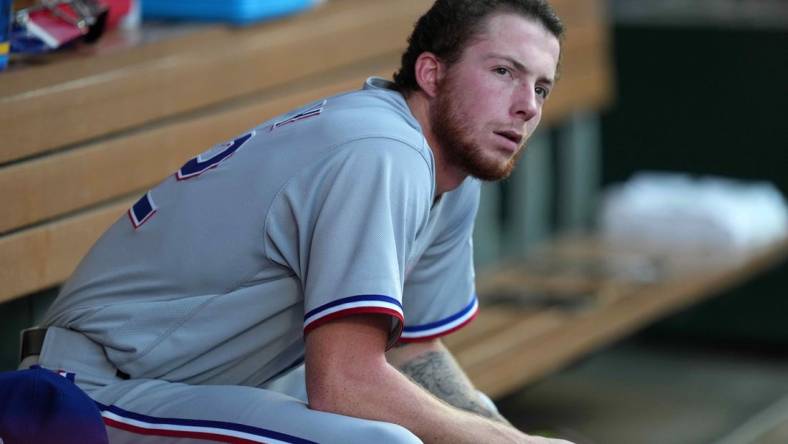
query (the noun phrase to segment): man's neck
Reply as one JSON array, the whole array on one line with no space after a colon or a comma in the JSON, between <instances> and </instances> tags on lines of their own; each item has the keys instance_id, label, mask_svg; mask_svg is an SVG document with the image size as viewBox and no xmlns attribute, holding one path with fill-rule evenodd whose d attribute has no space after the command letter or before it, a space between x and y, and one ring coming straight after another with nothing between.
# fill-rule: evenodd
<instances>
[{"instance_id":1,"label":"man's neck","mask_svg":"<svg viewBox=\"0 0 788 444\"><path fill-rule=\"evenodd\" d=\"M430 98L420 91L416 91L411 93L406 97L406 101L413 115L419 123L430 148L432 151L435 162L436 182L436 196L439 196L458 187L468 175L465 172L450 163L445 157L445 150L439 143L432 129L430 109L434 102Z\"/></svg>"}]
</instances>

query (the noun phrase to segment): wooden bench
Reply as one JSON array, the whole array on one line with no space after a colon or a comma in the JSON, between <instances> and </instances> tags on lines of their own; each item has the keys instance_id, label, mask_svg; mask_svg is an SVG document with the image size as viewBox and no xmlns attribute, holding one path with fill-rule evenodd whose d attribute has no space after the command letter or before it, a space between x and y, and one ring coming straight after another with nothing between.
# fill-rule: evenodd
<instances>
[{"instance_id":1,"label":"wooden bench","mask_svg":"<svg viewBox=\"0 0 788 444\"><path fill-rule=\"evenodd\" d=\"M714 255L704 252L695 254L684 252L666 253L612 245L592 235L564 237L545 242L524 260L501 265L479 276L478 286L482 307L477 319L465 328L447 337L445 341L479 389L494 397L499 397L555 371L600 348L632 333L650 323L712 296L747 280L788 258L788 239L748 252Z\"/></svg>"}]
</instances>

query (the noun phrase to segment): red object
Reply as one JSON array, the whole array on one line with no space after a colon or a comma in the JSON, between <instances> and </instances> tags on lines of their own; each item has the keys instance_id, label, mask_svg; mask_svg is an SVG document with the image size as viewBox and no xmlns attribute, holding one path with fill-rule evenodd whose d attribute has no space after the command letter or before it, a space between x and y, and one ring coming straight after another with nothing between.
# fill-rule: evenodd
<instances>
[{"instance_id":1,"label":"red object","mask_svg":"<svg viewBox=\"0 0 788 444\"><path fill-rule=\"evenodd\" d=\"M108 29L114 28L131 10L132 0L97 0L97 3L108 8L108 16L106 25ZM71 7L64 4L58 6L59 10L67 15L76 19L76 15Z\"/></svg>"},{"instance_id":2,"label":"red object","mask_svg":"<svg viewBox=\"0 0 788 444\"><path fill-rule=\"evenodd\" d=\"M55 16L49 10L39 10L30 13L28 17L29 19L27 26L28 31L44 42L49 48L56 49L78 38L83 36L83 32L77 26L70 24L63 20Z\"/></svg>"},{"instance_id":3,"label":"red object","mask_svg":"<svg viewBox=\"0 0 788 444\"><path fill-rule=\"evenodd\" d=\"M99 0L99 2L109 8L109 12L107 24L108 29L113 28L130 12L131 8L132 0Z\"/></svg>"},{"instance_id":4,"label":"red object","mask_svg":"<svg viewBox=\"0 0 788 444\"><path fill-rule=\"evenodd\" d=\"M92 43L100 37L104 31L115 27L131 10L133 0L97 0L102 12L93 17L96 21L91 23L89 27L80 27L76 25L82 18L73 6L66 4L57 4L55 13L48 9L40 9L34 10L28 14L28 20L26 24L28 31L42 41L51 49L56 49L82 37L85 42Z\"/></svg>"}]
</instances>

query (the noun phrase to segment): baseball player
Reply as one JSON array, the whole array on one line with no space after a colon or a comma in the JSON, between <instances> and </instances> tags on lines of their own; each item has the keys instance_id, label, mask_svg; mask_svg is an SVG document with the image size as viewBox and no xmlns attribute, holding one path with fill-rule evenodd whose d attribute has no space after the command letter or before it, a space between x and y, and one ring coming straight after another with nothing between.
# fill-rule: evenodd
<instances>
[{"instance_id":1,"label":"baseball player","mask_svg":"<svg viewBox=\"0 0 788 444\"><path fill-rule=\"evenodd\" d=\"M37 333L44 340L29 339L26 349L33 350L22 364L67 371L100 408L111 443L220 441L285 443L566 442L529 436L513 428L471 384L438 338L466 325L477 313L471 239L481 181L506 178L540 119L542 107L555 81L562 29L559 20L543 0L439 0L417 24L394 82L371 77L360 90L320 100L264 123L187 161L178 171L145 194L98 241L63 288Z\"/></svg>"}]
</instances>

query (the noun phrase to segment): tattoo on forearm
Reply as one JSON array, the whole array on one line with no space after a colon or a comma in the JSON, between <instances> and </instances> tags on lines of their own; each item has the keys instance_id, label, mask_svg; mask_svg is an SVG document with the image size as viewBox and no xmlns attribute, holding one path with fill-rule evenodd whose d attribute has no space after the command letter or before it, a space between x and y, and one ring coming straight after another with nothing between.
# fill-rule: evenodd
<instances>
[{"instance_id":1,"label":"tattoo on forearm","mask_svg":"<svg viewBox=\"0 0 788 444\"><path fill-rule=\"evenodd\" d=\"M416 358L401 366L400 371L437 397L455 407L484 416L488 418L508 423L499 413L482 404L475 389L466 381L459 368L448 354L436 351L431 351Z\"/></svg>"}]
</instances>

